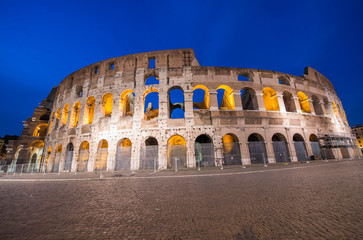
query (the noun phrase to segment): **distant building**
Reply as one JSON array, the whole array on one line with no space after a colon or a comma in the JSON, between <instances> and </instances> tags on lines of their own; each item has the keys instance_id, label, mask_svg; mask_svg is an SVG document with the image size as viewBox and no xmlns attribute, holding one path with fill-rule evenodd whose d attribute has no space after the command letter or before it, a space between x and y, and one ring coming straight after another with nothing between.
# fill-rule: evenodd
<instances>
[{"instance_id":1,"label":"distant building","mask_svg":"<svg viewBox=\"0 0 363 240\"><path fill-rule=\"evenodd\" d=\"M359 125L352 126L352 133L356 135L356 144L363 154L363 124L361 124Z\"/></svg>"}]
</instances>

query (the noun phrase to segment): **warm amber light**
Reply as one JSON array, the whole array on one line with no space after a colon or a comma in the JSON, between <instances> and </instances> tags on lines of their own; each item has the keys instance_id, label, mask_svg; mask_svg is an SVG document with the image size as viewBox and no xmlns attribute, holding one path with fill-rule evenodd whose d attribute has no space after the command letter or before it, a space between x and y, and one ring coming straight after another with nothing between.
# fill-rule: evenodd
<instances>
[{"instance_id":1,"label":"warm amber light","mask_svg":"<svg viewBox=\"0 0 363 240\"><path fill-rule=\"evenodd\" d=\"M309 113L311 113L311 111L308 98L303 92L298 92L297 97L298 95L300 105L302 112Z\"/></svg>"},{"instance_id":2,"label":"warm amber light","mask_svg":"<svg viewBox=\"0 0 363 240\"><path fill-rule=\"evenodd\" d=\"M113 104L113 97L111 93L107 93L103 96L102 101L102 109L104 116L111 116L112 112Z\"/></svg>"},{"instance_id":3,"label":"warm amber light","mask_svg":"<svg viewBox=\"0 0 363 240\"><path fill-rule=\"evenodd\" d=\"M220 110L231 110L235 109L235 103L233 93L233 89L226 85L221 85L216 89L217 91L220 89L224 89L224 92L223 97L221 103L219 107Z\"/></svg>"},{"instance_id":4,"label":"warm amber light","mask_svg":"<svg viewBox=\"0 0 363 240\"><path fill-rule=\"evenodd\" d=\"M94 115L95 102L95 98L92 96L88 98L85 105L84 115L83 120L83 124L86 125L88 124L92 124Z\"/></svg>"},{"instance_id":5,"label":"warm amber light","mask_svg":"<svg viewBox=\"0 0 363 240\"><path fill-rule=\"evenodd\" d=\"M193 94L196 89L201 89L205 91L204 98L202 102L193 102L193 108L204 109L209 109L209 100L210 102L209 90L206 86L202 85L198 85L193 88Z\"/></svg>"},{"instance_id":6,"label":"warm amber light","mask_svg":"<svg viewBox=\"0 0 363 240\"><path fill-rule=\"evenodd\" d=\"M276 93L276 91L269 87L265 87L267 88L264 88L262 92L263 92L263 98L265 106L266 111L280 111L279 105Z\"/></svg>"}]
</instances>

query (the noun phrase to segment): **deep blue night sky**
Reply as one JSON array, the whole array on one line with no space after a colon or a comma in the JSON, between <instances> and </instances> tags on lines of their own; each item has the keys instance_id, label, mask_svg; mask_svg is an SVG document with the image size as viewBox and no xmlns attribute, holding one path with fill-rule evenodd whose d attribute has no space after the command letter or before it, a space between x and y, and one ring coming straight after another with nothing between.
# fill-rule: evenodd
<instances>
[{"instance_id":1,"label":"deep blue night sky","mask_svg":"<svg viewBox=\"0 0 363 240\"><path fill-rule=\"evenodd\" d=\"M0 95L0 136L7 134L20 134L22 129L22 121L31 116L35 108L48 94L53 86L57 85L69 74L92 63L114 57L135 53L158 50L184 48L193 48L201 66L223 66L253 68L272 70L302 76L304 67L310 66L316 69L330 79L343 103L350 125L363 124L363 115L361 109L363 82L361 71L363 64L363 1L306 0L302 1L188 1L76 1L0 1L0 78L1 82Z\"/></svg>"}]
</instances>

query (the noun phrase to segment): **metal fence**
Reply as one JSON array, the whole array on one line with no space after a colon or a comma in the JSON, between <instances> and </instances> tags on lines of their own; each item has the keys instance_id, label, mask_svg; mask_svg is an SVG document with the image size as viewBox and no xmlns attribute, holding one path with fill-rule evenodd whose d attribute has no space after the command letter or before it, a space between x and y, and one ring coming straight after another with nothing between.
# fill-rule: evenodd
<instances>
[{"instance_id":1,"label":"metal fence","mask_svg":"<svg viewBox=\"0 0 363 240\"><path fill-rule=\"evenodd\" d=\"M125 170L129 170L130 169L131 159L131 151L132 147L117 147L116 156L115 171Z\"/></svg>"},{"instance_id":2,"label":"metal fence","mask_svg":"<svg viewBox=\"0 0 363 240\"><path fill-rule=\"evenodd\" d=\"M89 150L87 149L85 150L80 150L79 153L79 158L77 162L77 168L76 168L78 172L82 172L87 171L88 162L89 158Z\"/></svg>"},{"instance_id":3,"label":"metal fence","mask_svg":"<svg viewBox=\"0 0 363 240\"><path fill-rule=\"evenodd\" d=\"M267 155L266 150L265 143L261 141L257 142L249 142L248 144L250 155L251 164L267 164Z\"/></svg>"},{"instance_id":4,"label":"metal fence","mask_svg":"<svg viewBox=\"0 0 363 240\"><path fill-rule=\"evenodd\" d=\"M276 162L290 162L290 160L289 155L290 155L288 150L287 143L283 141L273 141L273 146Z\"/></svg>"},{"instance_id":5,"label":"metal fence","mask_svg":"<svg viewBox=\"0 0 363 240\"><path fill-rule=\"evenodd\" d=\"M322 158L321 150L319 142L311 142L312 154L313 152L314 157L317 156L321 158Z\"/></svg>"},{"instance_id":6,"label":"metal fence","mask_svg":"<svg viewBox=\"0 0 363 240\"><path fill-rule=\"evenodd\" d=\"M73 157L73 151L67 151L66 153L66 157L64 166L64 170L66 171L70 171L71 169Z\"/></svg>"},{"instance_id":7,"label":"metal fence","mask_svg":"<svg viewBox=\"0 0 363 240\"><path fill-rule=\"evenodd\" d=\"M186 149L184 145L168 145L168 153L167 168L172 169L178 169L186 167Z\"/></svg>"},{"instance_id":8,"label":"metal fence","mask_svg":"<svg viewBox=\"0 0 363 240\"><path fill-rule=\"evenodd\" d=\"M159 166L158 159L158 145L149 145L147 146L143 146L141 149L140 164L139 169L143 170L148 169L152 169L157 170Z\"/></svg>"},{"instance_id":9,"label":"metal fence","mask_svg":"<svg viewBox=\"0 0 363 240\"><path fill-rule=\"evenodd\" d=\"M299 161L304 161L308 160L307 155L306 149L305 147L305 143L303 142L294 142L295 149L297 158Z\"/></svg>"},{"instance_id":10,"label":"metal fence","mask_svg":"<svg viewBox=\"0 0 363 240\"><path fill-rule=\"evenodd\" d=\"M223 165L242 165L241 156L240 147L238 142L233 142L229 143L223 143L223 156L224 160L223 161Z\"/></svg>"},{"instance_id":11,"label":"metal fence","mask_svg":"<svg viewBox=\"0 0 363 240\"><path fill-rule=\"evenodd\" d=\"M200 143L196 142L195 145L195 154L196 166L200 168L201 167L208 167L215 166L214 150L214 146L213 143Z\"/></svg>"}]
</instances>

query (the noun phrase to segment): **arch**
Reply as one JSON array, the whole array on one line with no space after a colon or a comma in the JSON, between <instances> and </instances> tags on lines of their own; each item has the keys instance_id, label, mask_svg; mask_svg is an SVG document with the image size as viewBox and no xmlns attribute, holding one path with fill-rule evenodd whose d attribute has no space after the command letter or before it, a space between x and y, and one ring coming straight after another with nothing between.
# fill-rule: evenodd
<instances>
[{"instance_id":1,"label":"arch","mask_svg":"<svg viewBox=\"0 0 363 240\"><path fill-rule=\"evenodd\" d=\"M265 106L266 111L280 111L279 105L276 92L275 90L269 87L265 87L267 88L264 88L262 92L263 92L263 98Z\"/></svg>"},{"instance_id":2,"label":"arch","mask_svg":"<svg viewBox=\"0 0 363 240\"><path fill-rule=\"evenodd\" d=\"M337 119L340 119L340 116L338 108L334 101L331 101L333 110L335 115Z\"/></svg>"},{"instance_id":3,"label":"arch","mask_svg":"<svg viewBox=\"0 0 363 240\"><path fill-rule=\"evenodd\" d=\"M50 120L50 122L48 130L48 134L50 134L52 130L54 119L55 115L54 111L51 115Z\"/></svg>"},{"instance_id":4,"label":"arch","mask_svg":"<svg viewBox=\"0 0 363 240\"><path fill-rule=\"evenodd\" d=\"M133 116L134 111L134 107L135 95L134 91L130 89L126 89L128 90L123 91L120 97L120 108L121 116Z\"/></svg>"},{"instance_id":5,"label":"arch","mask_svg":"<svg viewBox=\"0 0 363 240\"><path fill-rule=\"evenodd\" d=\"M91 96L87 98L85 105L83 120L83 125L85 125L92 124L94 116L95 102L95 97Z\"/></svg>"},{"instance_id":6,"label":"arch","mask_svg":"<svg viewBox=\"0 0 363 240\"><path fill-rule=\"evenodd\" d=\"M279 84L284 85L290 86L290 82L288 78L284 76L281 76L278 78Z\"/></svg>"},{"instance_id":7,"label":"arch","mask_svg":"<svg viewBox=\"0 0 363 240\"><path fill-rule=\"evenodd\" d=\"M323 115L323 111L321 106L320 101L317 96L313 95L312 98L312 102L315 112L316 115Z\"/></svg>"},{"instance_id":8,"label":"arch","mask_svg":"<svg viewBox=\"0 0 363 240\"><path fill-rule=\"evenodd\" d=\"M73 153L74 147L72 143L71 142L67 144L66 151L65 159L64 170L66 171L70 171L71 169L73 157Z\"/></svg>"},{"instance_id":9,"label":"arch","mask_svg":"<svg viewBox=\"0 0 363 240\"><path fill-rule=\"evenodd\" d=\"M108 149L108 142L104 139L99 142L96 155L95 164L95 171L101 171L106 170L107 165Z\"/></svg>"},{"instance_id":10,"label":"arch","mask_svg":"<svg viewBox=\"0 0 363 240\"><path fill-rule=\"evenodd\" d=\"M295 102L293 96L290 92L286 91L284 91L283 94L283 99L285 107L287 112L296 112L296 107Z\"/></svg>"},{"instance_id":11,"label":"arch","mask_svg":"<svg viewBox=\"0 0 363 240\"><path fill-rule=\"evenodd\" d=\"M158 84L159 84L159 77L152 75L150 76L147 78L146 78L145 82L145 86L149 85Z\"/></svg>"},{"instance_id":12,"label":"arch","mask_svg":"<svg viewBox=\"0 0 363 240\"><path fill-rule=\"evenodd\" d=\"M178 86L174 86L168 90L168 98L169 114L169 118L175 119L180 118L184 118L185 109L184 98L184 92L182 88Z\"/></svg>"},{"instance_id":13,"label":"arch","mask_svg":"<svg viewBox=\"0 0 363 240\"><path fill-rule=\"evenodd\" d=\"M290 160L290 154L288 150L287 141L284 135L280 133L275 133L272 137L272 141L276 162L289 162Z\"/></svg>"},{"instance_id":14,"label":"arch","mask_svg":"<svg viewBox=\"0 0 363 240\"><path fill-rule=\"evenodd\" d=\"M237 78L239 82L240 81L251 81L252 83L253 79L250 74L246 73L239 73Z\"/></svg>"},{"instance_id":15,"label":"arch","mask_svg":"<svg viewBox=\"0 0 363 240\"><path fill-rule=\"evenodd\" d=\"M304 139L300 134L296 133L297 134L294 134L293 138L296 154L297 157L299 161L306 161L307 159L307 153L305 145L305 143Z\"/></svg>"},{"instance_id":16,"label":"arch","mask_svg":"<svg viewBox=\"0 0 363 240\"><path fill-rule=\"evenodd\" d=\"M226 85L221 85L215 90L217 90L218 108L221 110L231 110L235 109L235 103L233 93L233 89Z\"/></svg>"},{"instance_id":17,"label":"arch","mask_svg":"<svg viewBox=\"0 0 363 240\"><path fill-rule=\"evenodd\" d=\"M55 150L55 154L52 168L52 172L58 172L59 170L59 165L62 152L62 145L60 144L58 145L57 146Z\"/></svg>"},{"instance_id":18,"label":"arch","mask_svg":"<svg viewBox=\"0 0 363 240\"><path fill-rule=\"evenodd\" d=\"M196 165L199 167L204 167L215 166L214 150L214 146L213 141L210 136L209 136L205 134L200 134L195 140L195 151Z\"/></svg>"},{"instance_id":19,"label":"arch","mask_svg":"<svg viewBox=\"0 0 363 240\"><path fill-rule=\"evenodd\" d=\"M314 134L311 134L309 137L310 144L314 158L315 159L322 159L322 156L321 149L318 137Z\"/></svg>"},{"instance_id":20,"label":"arch","mask_svg":"<svg viewBox=\"0 0 363 240\"><path fill-rule=\"evenodd\" d=\"M115 169L116 171L123 170L130 170L131 160L132 144L131 140L127 138L122 138L124 139L119 140L118 145L117 143L116 158Z\"/></svg>"},{"instance_id":21,"label":"arch","mask_svg":"<svg viewBox=\"0 0 363 240\"><path fill-rule=\"evenodd\" d=\"M198 85L193 88L193 109L209 109L209 90L206 86L202 85Z\"/></svg>"},{"instance_id":22,"label":"arch","mask_svg":"<svg viewBox=\"0 0 363 240\"><path fill-rule=\"evenodd\" d=\"M167 167L170 168L175 168L175 162L178 168L182 167L186 167L186 142L185 140L182 136L178 135L174 135L168 139L167 152Z\"/></svg>"},{"instance_id":23,"label":"arch","mask_svg":"<svg viewBox=\"0 0 363 240\"><path fill-rule=\"evenodd\" d=\"M251 164L266 164L267 162L267 156L266 147L264 142L264 138L259 134L255 133L253 133L249 135L248 140L248 145L250 154L250 158Z\"/></svg>"},{"instance_id":24,"label":"arch","mask_svg":"<svg viewBox=\"0 0 363 240\"><path fill-rule=\"evenodd\" d=\"M139 169L158 169L158 142L156 138L152 137L148 137L144 142L141 149L140 165Z\"/></svg>"},{"instance_id":25,"label":"arch","mask_svg":"<svg viewBox=\"0 0 363 240\"><path fill-rule=\"evenodd\" d=\"M145 91L143 95L144 117L145 120L150 120L154 118L158 117L159 111L159 93L157 89L151 88Z\"/></svg>"},{"instance_id":26,"label":"arch","mask_svg":"<svg viewBox=\"0 0 363 240\"><path fill-rule=\"evenodd\" d=\"M90 149L88 141L83 141L80 145L79 150L79 154L77 164L77 171L82 172L87 171L87 169L89 158L89 153Z\"/></svg>"},{"instance_id":27,"label":"arch","mask_svg":"<svg viewBox=\"0 0 363 240\"><path fill-rule=\"evenodd\" d=\"M69 128L73 128L77 126L79 121L80 107L80 102L78 101L73 104L70 118L70 123Z\"/></svg>"},{"instance_id":28,"label":"arch","mask_svg":"<svg viewBox=\"0 0 363 240\"><path fill-rule=\"evenodd\" d=\"M55 124L54 128L56 129L58 127L60 119L60 113L61 109L59 107L55 113Z\"/></svg>"},{"instance_id":29,"label":"arch","mask_svg":"<svg viewBox=\"0 0 363 240\"><path fill-rule=\"evenodd\" d=\"M42 124L38 124L35 128L33 134L34 137L45 137L46 133L47 133L48 125L47 123L40 123Z\"/></svg>"},{"instance_id":30,"label":"arch","mask_svg":"<svg viewBox=\"0 0 363 240\"><path fill-rule=\"evenodd\" d=\"M300 105L302 112L307 113L311 113L310 105L309 104L309 100L305 93L304 93L300 91L300 92L297 93L297 97L298 95Z\"/></svg>"},{"instance_id":31,"label":"arch","mask_svg":"<svg viewBox=\"0 0 363 240\"><path fill-rule=\"evenodd\" d=\"M101 105L101 111L103 115L103 116L107 117L111 116L112 112L113 104L113 95L111 93L107 93L103 95Z\"/></svg>"},{"instance_id":32,"label":"arch","mask_svg":"<svg viewBox=\"0 0 363 240\"><path fill-rule=\"evenodd\" d=\"M242 165L240 148L239 141L238 137L232 133L228 133L230 134L227 134L222 137L223 151L223 165Z\"/></svg>"},{"instance_id":33,"label":"arch","mask_svg":"<svg viewBox=\"0 0 363 240\"><path fill-rule=\"evenodd\" d=\"M48 168L46 166L48 166L51 154L52 151L51 146L49 146L47 152L46 159L44 164L45 164L45 168L44 169Z\"/></svg>"},{"instance_id":34,"label":"arch","mask_svg":"<svg viewBox=\"0 0 363 240\"><path fill-rule=\"evenodd\" d=\"M68 119L69 105L67 102L63 108L62 113L62 117L61 121L62 125L66 125Z\"/></svg>"},{"instance_id":35,"label":"arch","mask_svg":"<svg viewBox=\"0 0 363 240\"><path fill-rule=\"evenodd\" d=\"M258 106L257 101L256 94L254 90L250 88L243 88L240 92L242 104L243 110L258 110Z\"/></svg>"}]
</instances>

